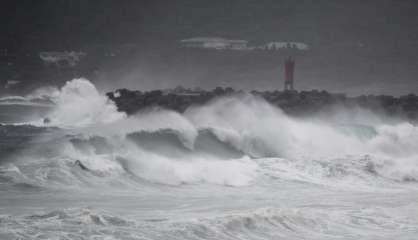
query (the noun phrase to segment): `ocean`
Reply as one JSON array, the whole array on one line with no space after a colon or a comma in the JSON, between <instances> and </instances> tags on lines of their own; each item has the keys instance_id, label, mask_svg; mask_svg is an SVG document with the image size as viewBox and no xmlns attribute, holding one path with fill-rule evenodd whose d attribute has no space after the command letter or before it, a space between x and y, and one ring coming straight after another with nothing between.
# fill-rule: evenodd
<instances>
[{"instance_id":1,"label":"ocean","mask_svg":"<svg viewBox=\"0 0 418 240\"><path fill-rule=\"evenodd\" d=\"M418 239L418 126L401 119L393 120L359 109L354 113L340 112L318 118L294 118L257 97L248 94L219 98L203 106L194 106L181 113L160 109L149 109L130 116L117 111L116 106L90 82L84 79L74 79L60 89L39 91L33 95L22 97L9 97L0 99L0 167L0 239L322 239Z\"/></svg>"}]
</instances>

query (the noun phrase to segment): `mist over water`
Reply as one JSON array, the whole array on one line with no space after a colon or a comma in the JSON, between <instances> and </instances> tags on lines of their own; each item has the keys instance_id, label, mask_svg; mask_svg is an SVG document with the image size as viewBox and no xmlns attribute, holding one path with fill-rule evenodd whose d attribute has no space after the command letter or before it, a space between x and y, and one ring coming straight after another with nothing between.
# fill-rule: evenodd
<instances>
[{"instance_id":1,"label":"mist over water","mask_svg":"<svg viewBox=\"0 0 418 240\"><path fill-rule=\"evenodd\" d=\"M44 118L50 119L47 125L40 119L33 121L31 125L1 125L2 146L0 166L0 206L10 206L0 217L0 238L29 238L34 232L38 238L56 238L81 239L85 238L136 239L380 239L412 239L418 232L418 216L410 213L418 211L418 127L403 120L393 121L359 109L355 115L343 110L334 112L326 117L296 118L287 115L281 110L250 94L241 94L217 99L203 106L190 107L184 114L162 109L149 109L130 116L117 111L117 106L85 79L74 79L60 89L38 91L38 95L47 96L53 105ZM15 200L13 205L5 204ZM50 226L60 226L54 230Z\"/></svg>"}]
</instances>

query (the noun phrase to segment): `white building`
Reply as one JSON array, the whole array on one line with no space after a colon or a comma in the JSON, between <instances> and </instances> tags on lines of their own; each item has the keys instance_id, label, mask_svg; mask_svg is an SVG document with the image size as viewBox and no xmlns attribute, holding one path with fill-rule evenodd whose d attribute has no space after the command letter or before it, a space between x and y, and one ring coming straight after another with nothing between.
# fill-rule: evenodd
<instances>
[{"instance_id":1,"label":"white building","mask_svg":"<svg viewBox=\"0 0 418 240\"><path fill-rule=\"evenodd\" d=\"M304 50L309 50L309 46L307 44L299 42L269 42L259 47L259 48L269 50L278 50L287 49Z\"/></svg>"},{"instance_id":2,"label":"white building","mask_svg":"<svg viewBox=\"0 0 418 240\"><path fill-rule=\"evenodd\" d=\"M244 40L234 40L222 38L214 37L195 37L197 38L184 39L180 41L181 44L186 47L204 48L211 49L226 50L224 49L239 50L247 49L247 47L248 41Z\"/></svg>"},{"instance_id":3,"label":"white building","mask_svg":"<svg viewBox=\"0 0 418 240\"><path fill-rule=\"evenodd\" d=\"M39 56L44 63L48 65L52 64L58 67L72 67L76 66L79 61L80 61L82 57L86 56L86 53L82 52L76 52L72 51L70 52L64 51L66 52L41 52L40 51Z\"/></svg>"},{"instance_id":4,"label":"white building","mask_svg":"<svg viewBox=\"0 0 418 240\"><path fill-rule=\"evenodd\" d=\"M195 37L197 38L192 38L180 40L181 45L185 47L198 48L210 49L223 50L258 50L269 50L273 51L280 50L291 50L306 51L310 49L309 45L305 43L301 42L279 42L277 41L265 43L266 44L255 46L250 46L247 40L234 40L216 37Z\"/></svg>"}]
</instances>

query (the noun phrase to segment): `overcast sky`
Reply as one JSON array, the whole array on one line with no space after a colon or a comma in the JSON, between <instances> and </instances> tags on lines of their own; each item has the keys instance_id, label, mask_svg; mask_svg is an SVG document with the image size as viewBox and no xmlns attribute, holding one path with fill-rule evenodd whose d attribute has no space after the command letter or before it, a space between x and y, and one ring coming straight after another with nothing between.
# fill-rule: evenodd
<instances>
[{"instance_id":1,"label":"overcast sky","mask_svg":"<svg viewBox=\"0 0 418 240\"><path fill-rule=\"evenodd\" d=\"M2 30L0 40L2 45L14 49L43 49L56 50L79 49L89 45L131 43L145 46L143 58L127 60L128 69L106 69L110 73L106 81L121 74L120 79L113 79L112 84L140 88L168 87L178 85L212 87L218 85L226 85L247 89L257 88L261 89L282 88L279 77L281 62L269 63L265 57L253 63L225 62L220 66L217 60L200 58L196 61L174 61L170 55L183 53L166 51L162 46L175 43L181 39L199 36L213 36L247 40L255 44L271 41L296 41L308 43L312 48L311 53L297 58L296 86L300 89L316 88L342 92L347 91L354 94L371 93L384 93L401 94L410 91L418 92L418 1L412 0L212 0L139 0L132 1L100 0L91 1L76 0L15 0L2 2L0 26Z\"/></svg>"}]
</instances>

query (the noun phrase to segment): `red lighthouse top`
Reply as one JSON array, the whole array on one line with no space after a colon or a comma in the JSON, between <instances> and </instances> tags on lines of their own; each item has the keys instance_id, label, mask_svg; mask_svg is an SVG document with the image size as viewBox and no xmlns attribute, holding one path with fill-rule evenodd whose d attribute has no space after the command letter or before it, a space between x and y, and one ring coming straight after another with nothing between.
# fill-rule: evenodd
<instances>
[{"instance_id":1,"label":"red lighthouse top","mask_svg":"<svg viewBox=\"0 0 418 240\"><path fill-rule=\"evenodd\" d=\"M284 70L285 84L285 90L294 90L293 81L294 83L294 79L295 61L290 57L285 60Z\"/></svg>"}]
</instances>

